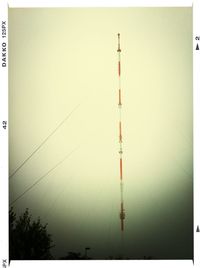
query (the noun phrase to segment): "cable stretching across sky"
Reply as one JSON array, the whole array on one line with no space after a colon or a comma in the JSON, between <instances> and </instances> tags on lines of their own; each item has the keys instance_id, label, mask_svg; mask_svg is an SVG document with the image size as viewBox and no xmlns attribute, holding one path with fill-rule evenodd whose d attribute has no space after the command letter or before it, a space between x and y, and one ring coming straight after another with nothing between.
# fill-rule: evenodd
<instances>
[{"instance_id":1,"label":"cable stretching across sky","mask_svg":"<svg viewBox=\"0 0 200 268\"><path fill-rule=\"evenodd\" d=\"M24 165L25 165L37 151L39 151L40 148L48 141L51 136L53 136L54 133L66 122L73 113L80 105L79 103L70 113L66 116L54 130L49 134L35 150L23 161L9 177L10 180Z\"/></svg>"},{"instance_id":2,"label":"cable stretching across sky","mask_svg":"<svg viewBox=\"0 0 200 268\"><path fill-rule=\"evenodd\" d=\"M119 148L120 160L119 164L120 170L120 194L121 199L120 208L120 212L121 230L123 233L124 229L125 211L123 197L123 165L122 156L123 152L122 145L122 120L121 116L122 104L121 83L121 57L120 39L120 35L118 32L118 51L117 49L118 55L118 69L119 87L119 100L118 104L119 112Z\"/></svg>"},{"instance_id":3,"label":"cable stretching across sky","mask_svg":"<svg viewBox=\"0 0 200 268\"><path fill-rule=\"evenodd\" d=\"M15 199L14 200L10 202L10 206L11 206L21 198L34 187L48 175L59 166L77 150L80 146L80 145L74 149L62 159L54 166L50 169L43 175L38 179L30 186L21 194Z\"/></svg>"}]
</instances>

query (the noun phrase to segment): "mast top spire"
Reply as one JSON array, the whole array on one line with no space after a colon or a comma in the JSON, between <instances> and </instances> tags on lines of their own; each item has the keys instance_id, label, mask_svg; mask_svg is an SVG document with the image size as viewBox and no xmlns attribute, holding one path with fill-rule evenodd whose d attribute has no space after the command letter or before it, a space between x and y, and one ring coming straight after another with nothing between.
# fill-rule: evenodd
<instances>
[{"instance_id":1,"label":"mast top spire","mask_svg":"<svg viewBox=\"0 0 200 268\"><path fill-rule=\"evenodd\" d=\"M118 33L118 48L117 52L121 52L120 45L120 33Z\"/></svg>"}]
</instances>

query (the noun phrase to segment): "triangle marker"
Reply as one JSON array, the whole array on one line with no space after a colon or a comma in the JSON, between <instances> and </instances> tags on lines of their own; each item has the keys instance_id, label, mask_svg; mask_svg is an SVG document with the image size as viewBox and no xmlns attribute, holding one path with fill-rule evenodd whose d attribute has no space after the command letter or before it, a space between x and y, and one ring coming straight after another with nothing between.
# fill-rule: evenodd
<instances>
[{"instance_id":1,"label":"triangle marker","mask_svg":"<svg viewBox=\"0 0 200 268\"><path fill-rule=\"evenodd\" d=\"M199 50L199 46L197 42L196 50Z\"/></svg>"}]
</instances>

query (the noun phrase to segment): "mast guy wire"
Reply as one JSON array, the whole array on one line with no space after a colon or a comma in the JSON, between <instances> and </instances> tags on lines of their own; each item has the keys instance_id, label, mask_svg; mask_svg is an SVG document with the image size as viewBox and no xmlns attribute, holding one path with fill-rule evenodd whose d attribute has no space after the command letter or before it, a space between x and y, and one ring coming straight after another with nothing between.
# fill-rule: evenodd
<instances>
[{"instance_id":1,"label":"mast guy wire","mask_svg":"<svg viewBox=\"0 0 200 268\"><path fill-rule=\"evenodd\" d=\"M73 113L73 112L77 110L77 109L80 105L80 102L61 122L52 132L48 135L36 149L25 159L22 163L9 177L10 180L24 165L28 162L28 161L48 140L67 120Z\"/></svg>"},{"instance_id":2,"label":"mast guy wire","mask_svg":"<svg viewBox=\"0 0 200 268\"><path fill-rule=\"evenodd\" d=\"M73 153L80 147L80 145L74 149L60 161L52 168L43 175L37 180L29 187L20 195L14 200L10 203L10 207L11 206L16 202L28 192L35 186L43 179L48 175L60 165Z\"/></svg>"}]
</instances>

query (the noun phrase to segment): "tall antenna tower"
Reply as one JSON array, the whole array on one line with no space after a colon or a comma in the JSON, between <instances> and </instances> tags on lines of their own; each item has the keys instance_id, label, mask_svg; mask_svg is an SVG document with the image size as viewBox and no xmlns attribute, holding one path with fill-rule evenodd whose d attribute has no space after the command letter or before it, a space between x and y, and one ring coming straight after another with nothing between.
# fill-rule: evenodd
<instances>
[{"instance_id":1,"label":"tall antenna tower","mask_svg":"<svg viewBox=\"0 0 200 268\"><path fill-rule=\"evenodd\" d=\"M122 156L123 152L122 145L122 121L121 114L122 106L121 81L121 57L120 38L120 33L118 33L118 50L117 48L118 56L118 69L119 87L119 100L118 104L119 112L119 150L120 160L119 164L120 170L120 195L121 199L120 208L120 214L119 214L121 225L121 230L123 233L124 229L125 211L123 197L123 165Z\"/></svg>"}]
</instances>

